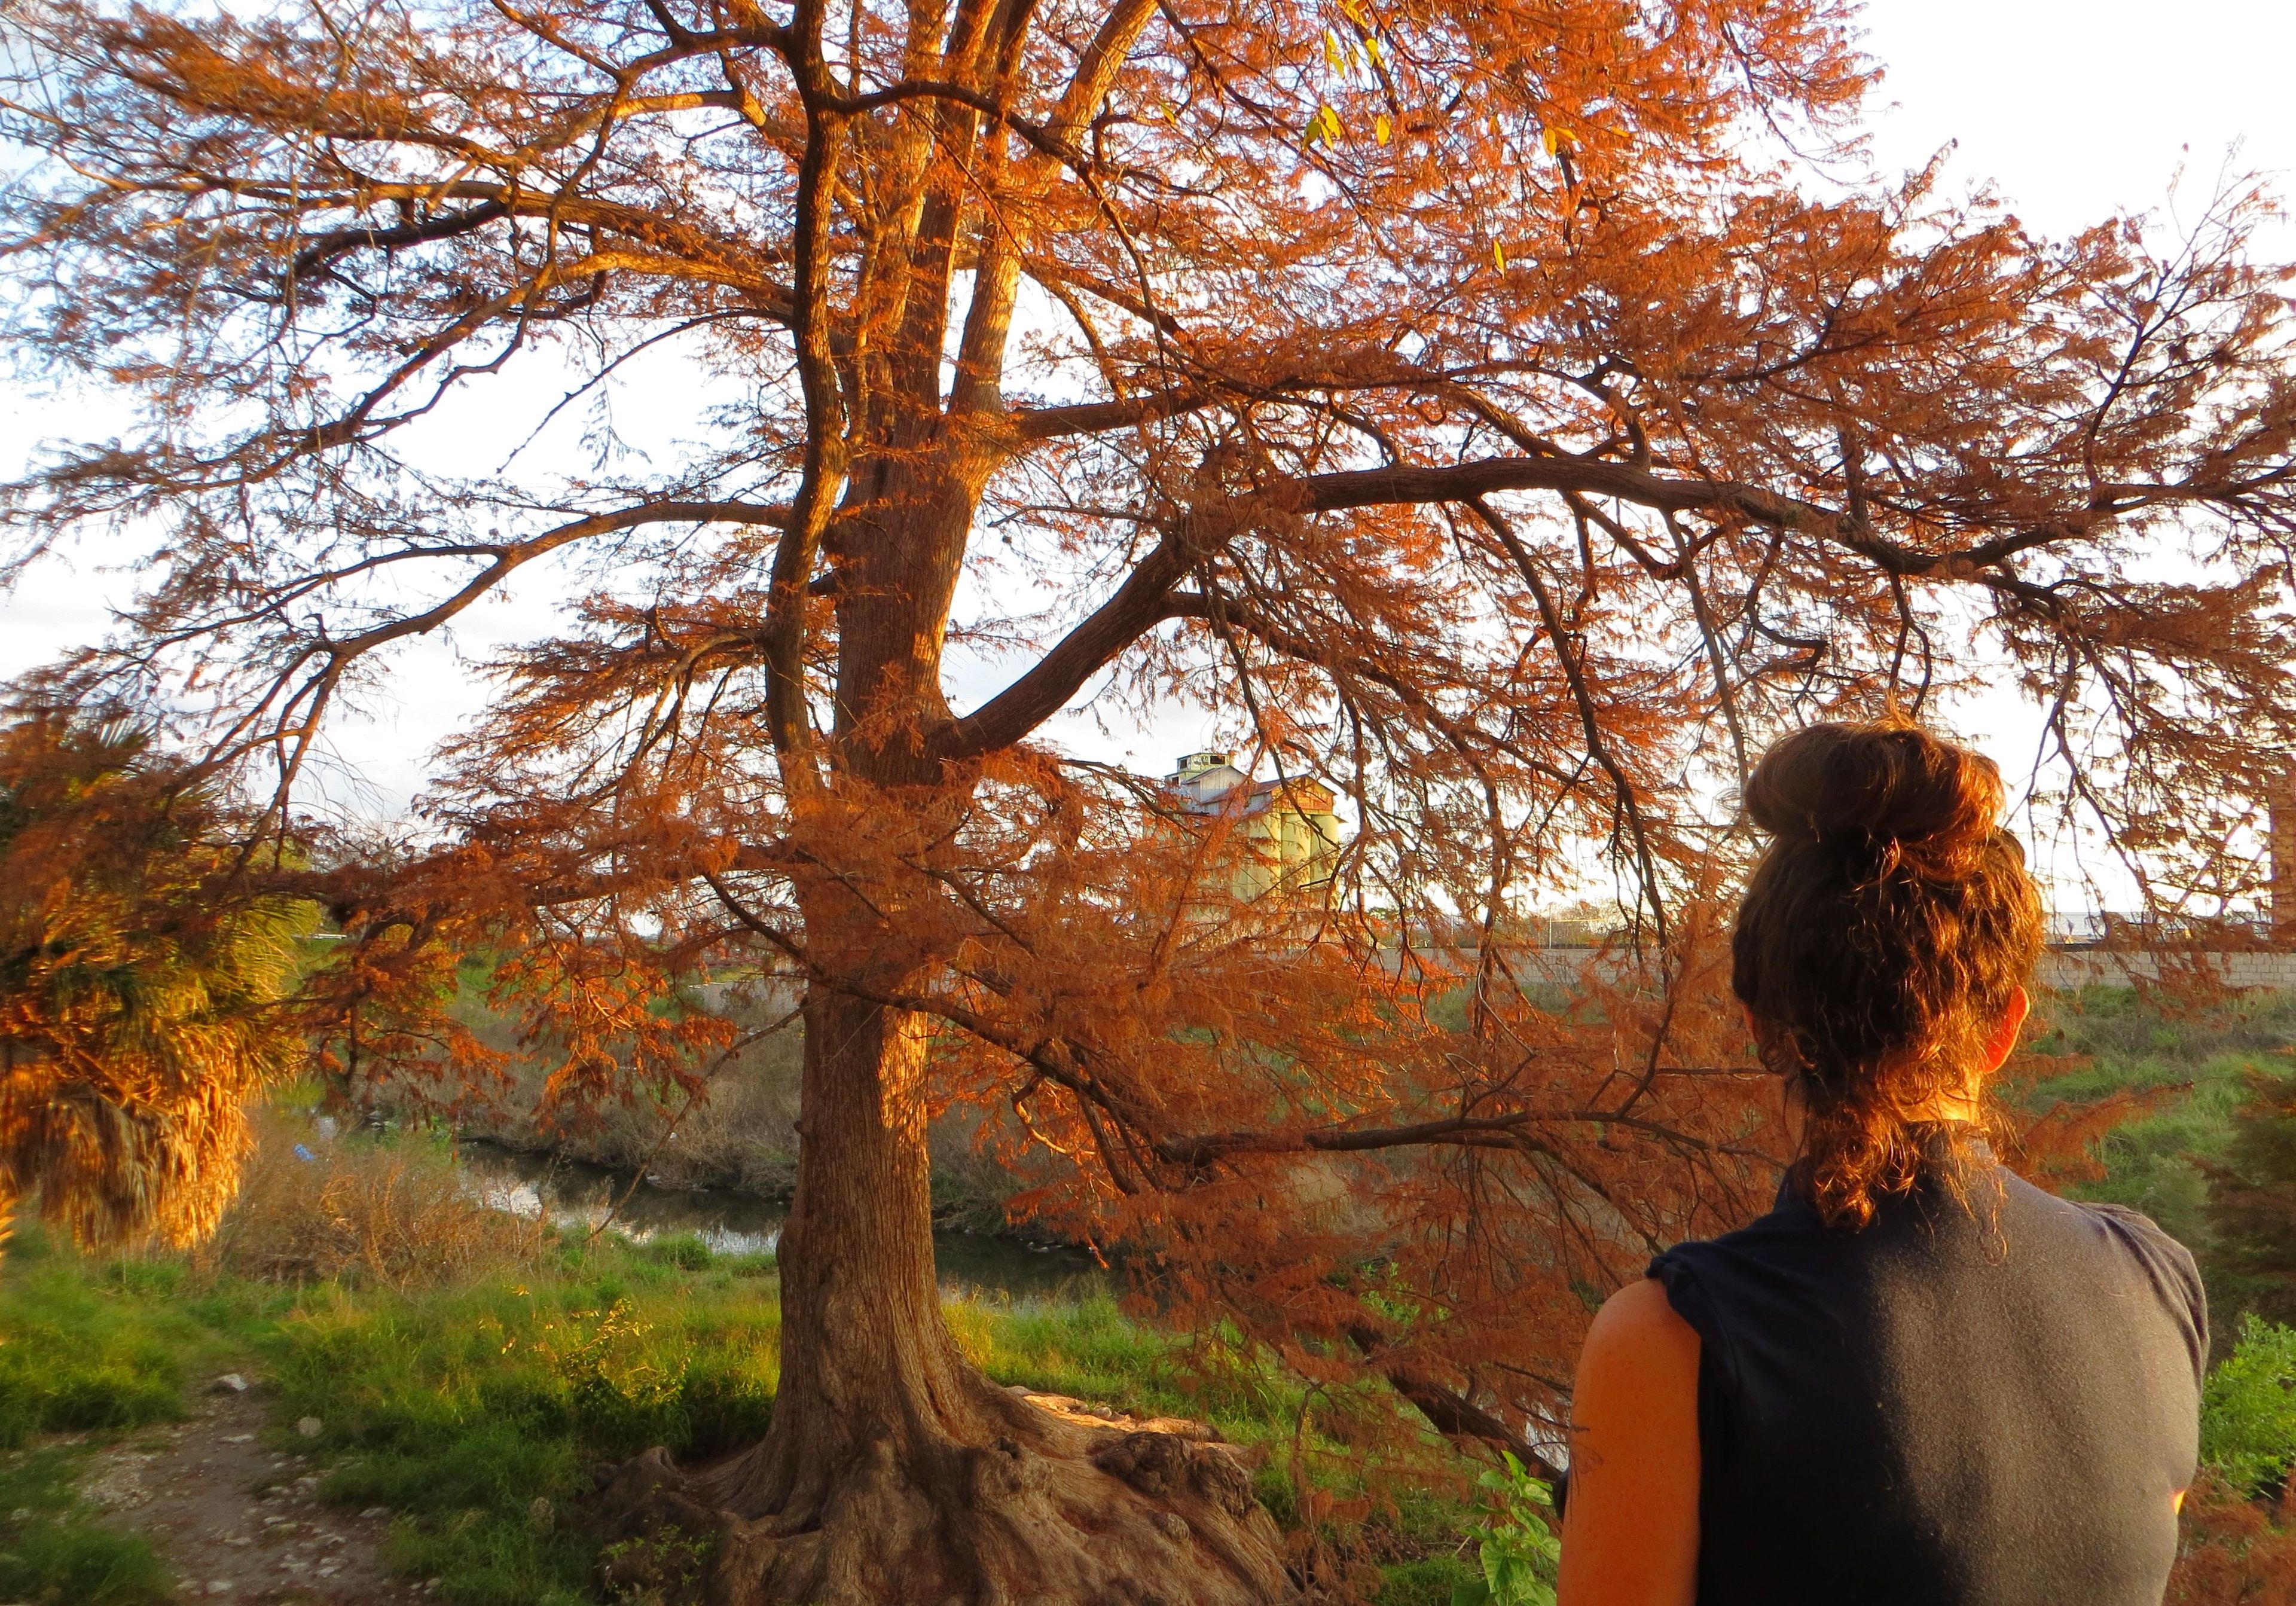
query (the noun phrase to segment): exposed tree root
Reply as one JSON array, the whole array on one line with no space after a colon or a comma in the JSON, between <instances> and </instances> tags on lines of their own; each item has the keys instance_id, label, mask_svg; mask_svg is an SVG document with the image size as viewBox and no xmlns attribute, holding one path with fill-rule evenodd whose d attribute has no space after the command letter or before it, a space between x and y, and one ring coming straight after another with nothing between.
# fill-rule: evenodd
<instances>
[{"instance_id":1,"label":"exposed tree root","mask_svg":"<svg viewBox=\"0 0 2296 1606\"><path fill-rule=\"evenodd\" d=\"M1292 1599L1280 1537L1234 1452L1193 1423L1111 1422L1001 1389L970 1364L944 1323L934 1262L921 1085L928 1033L921 1020L818 990L808 997L806 1110L798 1190L780 1245L781 1372L772 1425L760 1443L713 1464L683 1469L655 1450L617 1471L602 1491L598 1514L612 1541L606 1581L627 1594L695 1606L1262 1606Z\"/></svg>"},{"instance_id":2,"label":"exposed tree root","mask_svg":"<svg viewBox=\"0 0 2296 1606\"><path fill-rule=\"evenodd\" d=\"M773 1439L713 1465L681 1469L658 1448L619 1468L600 1495L599 1512L613 1536L604 1581L620 1590L699 1606L1259 1606L1294 1599L1276 1527L1254 1495L1250 1473L1236 1451L1190 1422L1100 1422L1047 1396L1042 1404L983 1385L989 1397L968 1402L1003 1430L983 1443L962 1443L938 1430L886 1436L802 1469L774 1510L751 1510L785 1453Z\"/></svg>"}]
</instances>

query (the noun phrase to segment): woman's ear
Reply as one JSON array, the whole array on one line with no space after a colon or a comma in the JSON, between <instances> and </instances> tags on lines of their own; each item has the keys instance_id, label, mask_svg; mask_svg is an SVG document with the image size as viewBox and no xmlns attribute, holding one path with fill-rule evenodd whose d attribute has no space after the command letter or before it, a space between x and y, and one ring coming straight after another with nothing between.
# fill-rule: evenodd
<instances>
[{"instance_id":1,"label":"woman's ear","mask_svg":"<svg viewBox=\"0 0 2296 1606\"><path fill-rule=\"evenodd\" d=\"M2013 1050L2021 1027L2030 1012L2031 1001L2026 988L2020 987L2013 990L2007 1005L1986 1044L1984 1070L1988 1075L1998 1069Z\"/></svg>"}]
</instances>

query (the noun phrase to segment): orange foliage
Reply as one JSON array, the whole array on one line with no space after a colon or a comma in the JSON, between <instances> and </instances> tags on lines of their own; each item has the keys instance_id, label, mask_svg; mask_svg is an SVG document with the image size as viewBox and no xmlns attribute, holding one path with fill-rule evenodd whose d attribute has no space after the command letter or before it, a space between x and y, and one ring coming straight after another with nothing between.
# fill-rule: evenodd
<instances>
[{"instance_id":1,"label":"orange foliage","mask_svg":"<svg viewBox=\"0 0 2296 1606\"><path fill-rule=\"evenodd\" d=\"M15 9L6 130L28 154L7 225L19 353L148 402L150 426L17 487L32 546L127 520L160 560L122 635L25 683L25 701L160 701L286 824L324 720L394 651L536 564L581 578L557 635L504 652L494 706L445 756L419 848L388 856L322 840L308 877L355 939L321 988L341 1064L465 1082L489 1063L447 1007L465 955L524 1015L566 1118L638 1083L699 1085L734 1031L687 983L770 971L807 990L805 1144L786 1265L783 1395L744 1511L800 1534L835 1500L791 1468L863 1465L864 1399L911 1399L885 1422L904 1468L956 1464L903 1434L999 1443L934 1315L921 1113L935 1099L1014 1110L1046 1217L1131 1250L1175 1320L1280 1354L1359 1442L1410 1432L1382 1380L1446 1432L1521 1443L1551 1435L1588 1306L1665 1242L1744 1217L1775 1175L1774 1102L1723 996L1720 919L1747 850L1727 800L1754 745L1817 712L1873 712L1985 684L2028 694L2062 746L2036 804L2098 823L2136 857L2160 904L2212 907L2255 889L2242 841L2296 736L2286 566L2296 397L2280 274L2249 254L2267 198L2235 185L2161 250L2128 219L2049 242L1927 169L1888 184L1842 183L1872 73L1838 0L1731 0L1643 9L1597 0L1046 0L1041 4L617 0L232 7L196 19L93 0L30 0ZM1117 720L1177 701L1273 770L1327 787L1351 830L1326 896L1237 900L1218 821L1191 826L1151 783L1060 750L1046 721L1079 701ZM480 406L535 429L668 352L719 404L665 459L628 455L601 409L586 469L531 452L472 479L450 471L438 420ZM1573 967L1524 940L1534 907L1612 891L1625 935ZM968 700L953 650L1009 676Z\"/></svg>"},{"instance_id":2,"label":"orange foliage","mask_svg":"<svg viewBox=\"0 0 2296 1606\"><path fill-rule=\"evenodd\" d=\"M2000 1124L2007 1138L2002 1148L2004 1158L2030 1180L2054 1189L2070 1184L2099 1181L2106 1170L2097 1151L2100 1142L2118 1127L2144 1118L2190 1092L2190 1083L2168 1083L2140 1088L2124 1088L2081 1103L2062 1102L2021 1121L2013 1111L2001 1111Z\"/></svg>"},{"instance_id":3,"label":"orange foliage","mask_svg":"<svg viewBox=\"0 0 2296 1606\"><path fill-rule=\"evenodd\" d=\"M244 1102L298 1069L303 1056L291 997L308 906L249 890L234 869L237 823L196 776L153 753L147 737L130 727L36 717L0 728L0 1241L20 1199L37 1195L41 1214L86 1244L111 1244L148 1234L180 1245L209 1233L235 1191L249 1140Z\"/></svg>"},{"instance_id":4,"label":"orange foliage","mask_svg":"<svg viewBox=\"0 0 2296 1606\"><path fill-rule=\"evenodd\" d=\"M2189 1495L2183 1515L2179 1553L2165 1598L2167 1606L2296 1606L2296 1512L2285 1496L2271 1509L2205 1478Z\"/></svg>"}]
</instances>

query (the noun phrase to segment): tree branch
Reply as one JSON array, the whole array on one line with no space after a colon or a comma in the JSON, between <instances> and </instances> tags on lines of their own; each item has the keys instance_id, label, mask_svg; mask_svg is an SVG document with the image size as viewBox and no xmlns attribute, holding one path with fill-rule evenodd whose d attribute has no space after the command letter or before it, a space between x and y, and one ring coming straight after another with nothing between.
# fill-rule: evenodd
<instances>
[{"instance_id":1,"label":"tree branch","mask_svg":"<svg viewBox=\"0 0 2296 1606\"><path fill-rule=\"evenodd\" d=\"M1168 532L1108 599L1054 646L1039 661L979 709L940 727L927 742L927 756L946 764L994 751L1020 741L1062 708L1078 689L1146 631L1169 615L1168 602L1172 588L1187 574L1192 560L1187 545Z\"/></svg>"},{"instance_id":2,"label":"tree branch","mask_svg":"<svg viewBox=\"0 0 2296 1606\"><path fill-rule=\"evenodd\" d=\"M491 563L453 595L430 609L327 644L328 655L340 662L410 635L424 634L448 621L522 564L576 540L660 523L737 523L776 527L785 524L789 514L785 506L731 502L670 502L652 504L577 520L530 539L504 546Z\"/></svg>"},{"instance_id":3,"label":"tree branch","mask_svg":"<svg viewBox=\"0 0 2296 1606\"><path fill-rule=\"evenodd\" d=\"M1091 403L1030 409L1015 409L1013 414L1014 437L1022 443L1033 443L1061 437L1097 433L1178 415L1215 404L1217 394L1193 384L1184 384L1146 396Z\"/></svg>"}]
</instances>

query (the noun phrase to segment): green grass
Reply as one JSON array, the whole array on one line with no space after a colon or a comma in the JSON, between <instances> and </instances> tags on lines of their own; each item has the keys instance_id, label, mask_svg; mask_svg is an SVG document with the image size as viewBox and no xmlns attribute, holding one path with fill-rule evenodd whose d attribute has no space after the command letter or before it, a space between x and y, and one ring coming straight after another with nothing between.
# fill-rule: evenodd
<instances>
[{"instance_id":1,"label":"green grass","mask_svg":"<svg viewBox=\"0 0 2296 1606\"><path fill-rule=\"evenodd\" d=\"M37 1435L132 1428L181 1416L185 1371L214 1347L214 1337L202 1323L164 1303L176 1285L171 1268L124 1266L109 1274L116 1288L95 1282L78 1258L52 1251L41 1233L27 1231L13 1244L0 1284L0 1448L18 1449Z\"/></svg>"},{"instance_id":2,"label":"green grass","mask_svg":"<svg viewBox=\"0 0 2296 1606\"><path fill-rule=\"evenodd\" d=\"M308 1301L267 1349L283 1416L316 1415L324 1425L318 1446L341 1454L320 1493L348 1504L383 1504L398 1512L390 1558L405 1576L442 1578L442 1597L469 1606L578 1601L594 1566L596 1547L572 1524L533 1520L537 1497L560 1512L590 1487L589 1469L660 1444L679 1453L710 1454L757 1438L770 1420L779 1318L767 1282L715 1267L693 1275L674 1260L603 1242L547 1270L415 1299L359 1297L332 1289Z\"/></svg>"},{"instance_id":3,"label":"green grass","mask_svg":"<svg viewBox=\"0 0 2296 1606\"><path fill-rule=\"evenodd\" d=\"M184 1414L184 1389L229 1368L258 1370L272 1381L277 1423L317 1417L316 1453L330 1459L320 1495L350 1508L382 1504L396 1513L385 1558L403 1577L440 1580L436 1597L455 1606L570 1606L591 1599L600 1546L570 1514L592 1485L592 1470L655 1445L702 1456L754 1440L768 1425L777 1377L778 1288L770 1259L716 1256L698 1238L558 1240L540 1264L411 1294L327 1281L294 1289L191 1273L177 1261L82 1258L26 1230L0 1271L0 1420L18 1446L59 1433L117 1433ZM965 1351L993 1378L1146 1415L1209 1419L1234 1442L1271 1444L1259 1485L1281 1520L1290 1521L1293 1491L1283 1459L1301 1400L1295 1386L1251 1372L1208 1386L1192 1381L1177 1341L1095 1294L1076 1302L953 1302L947 1316ZM0 1572L0 1601L130 1602L162 1600L164 1578L142 1543L103 1534L68 1496L78 1446L53 1446L12 1459L47 1480L48 1496L15 1499L0 1485L0 1512L28 1508L30 1537L12 1532L6 1565L34 1572ZM1465 1508L1430 1489L1407 1489L1351 1532L1366 1554L1387 1560L1389 1606L1448 1599L1449 1562ZM1318 1473L1343 1495L1361 1495L1336 1454Z\"/></svg>"},{"instance_id":4,"label":"green grass","mask_svg":"<svg viewBox=\"0 0 2296 1606\"><path fill-rule=\"evenodd\" d=\"M1204 1402L1189 1397L1172 1363L1175 1346L1169 1338L1122 1315L1114 1299L1102 1292L1070 1304L968 1302L948 1306L948 1318L962 1348L994 1381L1116 1405L1143 1417L1204 1412ZM1225 1426L1243 1429L1259 1423L1244 1422L1239 1400L1222 1400L1230 1406Z\"/></svg>"},{"instance_id":5,"label":"green grass","mask_svg":"<svg viewBox=\"0 0 2296 1606\"><path fill-rule=\"evenodd\" d=\"M463 1606L560 1606L584 1599L597 1549L573 1524L535 1520L537 1495L560 1510L589 1487L589 1468L657 1444L702 1454L756 1438L770 1417L778 1320L767 1263L713 1257L698 1241L569 1247L547 1266L413 1297L326 1282L293 1291L231 1280L195 1280L178 1262L83 1259L24 1231L0 1274L0 1422L12 1446L61 1433L113 1433L184 1416L185 1385L234 1365L260 1367L275 1383L278 1422L316 1415L324 1425L316 1448L335 1457L321 1495L346 1505L387 1504L397 1512L388 1558L405 1577L440 1579L439 1597ZM164 1599L164 1580L146 1547L93 1528L69 1494L85 1445L60 1445L11 1456L0 1479L0 1512L28 1512L7 1524L0 1600L98 1603Z\"/></svg>"},{"instance_id":6,"label":"green grass","mask_svg":"<svg viewBox=\"0 0 2296 1606\"><path fill-rule=\"evenodd\" d=\"M1393 1564L1384 1569L1382 1586L1374 1598L1377 1606L1451 1606L1456 1588L1480 1579L1480 1569L1456 1557L1447 1554Z\"/></svg>"},{"instance_id":7,"label":"green grass","mask_svg":"<svg viewBox=\"0 0 2296 1606\"><path fill-rule=\"evenodd\" d=\"M1292 1436L1305 1402L1302 1384L1268 1366L1190 1367L1185 1342L1122 1313L1113 1297L1099 1292L1069 1302L963 1303L947 1307L950 1324L969 1356L994 1381L1109 1405L1141 1418L1184 1417L1210 1423L1232 1444L1263 1447L1266 1456L1255 1476L1256 1493L1286 1531L1300 1526L1292 1463ZM1465 1495L1464 1464L1423 1431L1424 1454L1405 1469L1406 1479L1377 1479L1357 1452L1310 1435L1308 1478L1325 1494L1358 1513L1344 1523L1324 1523L1324 1536L1355 1555L1382 1560L1396 1602L1416 1602L1414 1579L1453 1578L1441 1553L1454 1549L1473 1510ZM1392 1408L1382 1384L1366 1388Z\"/></svg>"},{"instance_id":8,"label":"green grass","mask_svg":"<svg viewBox=\"0 0 2296 1606\"><path fill-rule=\"evenodd\" d=\"M186 1373L214 1352L213 1338L200 1322L168 1309L152 1297L172 1281L127 1270L109 1287L75 1257L53 1251L37 1231L25 1231L12 1248L0 1284L0 1599L29 1606L152 1606L170 1599L168 1574L144 1541L104 1529L73 1487L89 1454L104 1437L183 1416Z\"/></svg>"}]
</instances>

